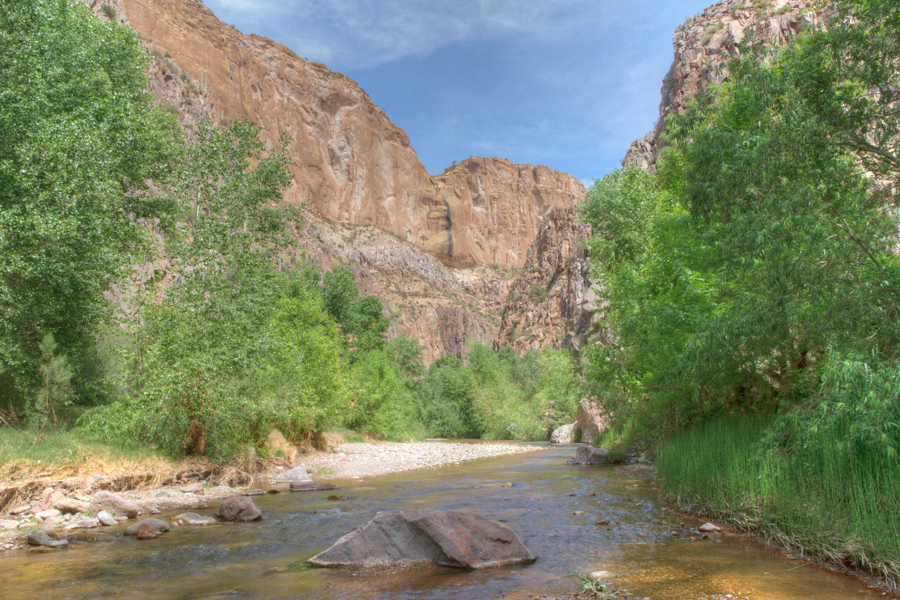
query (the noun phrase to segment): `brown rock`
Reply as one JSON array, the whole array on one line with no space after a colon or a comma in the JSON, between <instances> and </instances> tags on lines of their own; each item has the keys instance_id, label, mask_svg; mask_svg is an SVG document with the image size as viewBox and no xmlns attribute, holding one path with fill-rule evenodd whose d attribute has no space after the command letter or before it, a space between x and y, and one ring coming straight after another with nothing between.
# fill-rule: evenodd
<instances>
[{"instance_id":1,"label":"brown rock","mask_svg":"<svg viewBox=\"0 0 900 600\"><path fill-rule=\"evenodd\" d=\"M146 523L142 522L137 528L135 532L135 536L140 540L154 539L161 536L161 531Z\"/></svg>"},{"instance_id":2,"label":"brown rock","mask_svg":"<svg viewBox=\"0 0 900 600\"><path fill-rule=\"evenodd\" d=\"M64 513L72 514L88 512L89 508L89 504L79 501L79 500L67 498L64 496L60 499L53 501L53 506Z\"/></svg>"},{"instance_id":3,"label":"brown rock","mask_svg":"<svg viewBox=\"0 0 900 600\"><path fill-rule=\"evenodd\" d=\"M198 483L191 484L180 488L182 492L187 493L201 494L205 494L205 489L202 483L196 482Z\"/></svg>"},{"instance_id":4,"label":"brown rock","mask_svg":"<svg viewBox=\"0 0 900 600\"><path fill-rule=\"evenodd\" d=\"M524 546L514 532L504 525L476 514L459 511L411 510L382 512L364 526L338 540L331 548L310 559L310 565L320 567L344 567L374 566L401 561L430 561L439 566L479 569L532 562L536 559Z\"/></svg>"},{"instance_id":5,"label":"brown rock","mask_svg":"<svg viewBox=\"0 0 900 600\"><path fill-rule=\"evenodd\" d=\"M116 494L105 490L96 493L93 498L90 505L90 510L95 513L105 510L119 516L125 516L129 518L134 518L142 511L139 505Z\"/></svg>"},{"instance_id":6,"label":"brown rock","mask_svg":"<svg viewBox=\"0 0 900 600\"><path fill-rule=\"evenodd\" d=\"M580 433L581 437L580 441L584 443L592 443L597 436L605 431L609 426L609 419L601 412L599 404L596 400L592 400L588 398L583 398L579 404L576 420L576 428Z\"/></svg>"},{"instance_id":7,"label":"brown rock","mask_svg":"<svg viewBox=\"0 0 900 600\"><path fill-rule=\"evenodd\" d=\"M151 528L158 533L167 532L171 529L169 525L166 521L153 517L144 519L132 525L125 529L124 535L130 535L139 536L142 527L145 528Z\"/></svg>"},{"instance_id":8,"label":"brown rock","mask_svg":"<svg viewBox=\"0 0 900 600\"><path fill-rule=\"evenodd\" d=\"M246 522L262 520L262 515L255 503L248 497L241 496L227 499L220 506L216 514L217 517L226 521L235 521Z\"/></svg>"}]
</instances>

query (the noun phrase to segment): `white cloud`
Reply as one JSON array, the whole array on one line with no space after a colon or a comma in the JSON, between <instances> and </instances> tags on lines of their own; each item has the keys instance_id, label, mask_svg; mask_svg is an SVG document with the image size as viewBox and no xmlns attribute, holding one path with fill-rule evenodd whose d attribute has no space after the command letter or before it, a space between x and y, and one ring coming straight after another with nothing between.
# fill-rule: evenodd
<instances>
[{"instance_id":1,"label":"white cloud","mask_svg":"<svg viewBox=\"0 0 900 600\"><path fill-rule=\"evenodd\" d=\"M377 2L369 0L206 0L222 21L261 24L283 23L279 38L302 56L318 61L335 60L343 67L362 67L383 64L408 56L425 56L443 47L480 38L513 33L544 37L559 34L570 27L560 27L557 21L567 8L583 5L588 0L382 0Z\"/></svg>"}]
</instances>

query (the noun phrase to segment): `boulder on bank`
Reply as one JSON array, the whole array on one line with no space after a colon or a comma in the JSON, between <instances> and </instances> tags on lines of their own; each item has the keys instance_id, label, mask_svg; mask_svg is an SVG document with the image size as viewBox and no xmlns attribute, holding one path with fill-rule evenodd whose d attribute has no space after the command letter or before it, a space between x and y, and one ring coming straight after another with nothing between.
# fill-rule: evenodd
<instances>
[{"instance_id":1,"label":"boulder on bank","mask_svg":"<svg viewBox=\"0 0 900 600\"><path fill-rule=\"evenodd\" d=\"M575 456L571 457L566 460L567 464L591 465L606 464L610 462L609 451L602 448L597 448L590 445L579 445L576 451Z\"/></svg>"},{"instance_id":2,"label":"boulder on bank","mask_svg":"<svg viewBox=\"0 0 900 600\"><path fill-rule=\"evenodd\" d=\"M598 402L588 398L584 398L580 401L576 419L575 429L580 431L580 442L589 444L593 442L597 436L605 431L609 426L609 421L602 413Z\"/></svg>"},{"instance_id":3,"label":"boulder on bank","mask_svg":"<svg viewBox=\"0 0 900 600\"><path fill-rule=\"evenodd\" d=\"M90 504L90 510L95 513L105 510L113 513L118 516L125 516L129 518L134 518L143 510L135 503L109 491L98 491L94 496Z\"/></svg>"},{"instance_id":4,"label":"boulder on bank","mask_svg":"<svg viewBox=\"0 0 900 600\"><path fill-rule=\"evenodd\" d=\"M155 530L160 533L170 531L170 526L166 521L151 517L134 524L125 529L124 535L132 535L136 536L140 533L141 526L147 526Z\"/></svg>"},{"instance_id":5,"label":"boulder on bank","mask_svg":"<svg viewBox=\"0 0 900 600\"><path fill-rule=\"evenodd\" d=\"M305 481L311 481L311 478L307 471L302 467L295 467L295 468L273 475L270 480L274 483L284 482Z\"/></svg>"},{"instance_id":6,"label":"boulder on bank","mask_svg":"<svg viewBox=\"0 0 900 600\"><path fill-rule=\"evenodd\" d=\"M34 530L29 532L26 539L27 543L32 546L38 546L54 548L64 548L68 547L69 541L64 537L61 539L54 539L46 532L38 530Z\"/></svg>"},{"instance_id":7,"label":"boulder on bank","mask_svg":"<svg viewBox=\"0 0 900 600\"><path fill-rule=\"evenodd\" d=\"M374 567L402 561L430 561L439 566L480 569L532 562L536 559L524 546L515 533L504 525L476 514L460 511L427 510L381 511L369 523L339 539L332 547L310 559L309 564L316 567Z\"/></svg>"},{"instance_id":8,"label":"boulder on bank","mask_svg":"<svg viewBox=\"0 0 900 600\"><path fill-rule=\"evenodd\" d=\"M571 443L575 441L574 439L576 427L576 423L574 423L561 426L552 432L550 440L551 443Z\"/></svg>"},{"instance_id":9,"label":"boulder on bank","mask_svg":"<svg viewBox=\"0 0 900 600\"><path fill-rule=\"evenodd\" d=\"M220 506L216 514L217 517L226 521L233 521L248 522L262 520L262 515L255 503L248 497L242 496L228 498Z\"/></svg>"}]
</instances>

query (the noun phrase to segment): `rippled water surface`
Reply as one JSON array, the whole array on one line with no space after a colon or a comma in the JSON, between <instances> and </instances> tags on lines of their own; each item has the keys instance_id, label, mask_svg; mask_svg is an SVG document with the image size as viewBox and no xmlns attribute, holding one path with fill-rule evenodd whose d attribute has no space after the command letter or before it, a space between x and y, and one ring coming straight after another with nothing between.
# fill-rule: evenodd
<instances>
[{"instance_id":1,"label":"rippled water surface","mask_svg":"<svg viewBox=\"0 0 900 600\"><path fill-rule=\"evenodd\" d=\"M31 598L245 599L465 599L520 598L532 593L573 592L580 588L579 574L601 569L616 573L618 586L655 600L730 594L761 600L833 600L885 598L881 593L849 578L780 555L755 542L737 537L690 541L687 536L673 536L680 518L662 509L649 482L636 480L609 467L576 467L563 464L574 447L555 447L538 452L481 460L459 465L356 481L337 481L348 501L328 501L329 492L271 494L254 498L266 518L263 522L175 530L154 541L119 538L109 543L73 543L68 550L49 553L15 553L0 559L0 598L7 600ZM435 508L472 510L507 523L540 560L529 566L480 572L427 568L365 576L352 571L308 569L304 562L384 509ZM200 513L213 514L213 507Z\"/></svg>"}]
</instances>

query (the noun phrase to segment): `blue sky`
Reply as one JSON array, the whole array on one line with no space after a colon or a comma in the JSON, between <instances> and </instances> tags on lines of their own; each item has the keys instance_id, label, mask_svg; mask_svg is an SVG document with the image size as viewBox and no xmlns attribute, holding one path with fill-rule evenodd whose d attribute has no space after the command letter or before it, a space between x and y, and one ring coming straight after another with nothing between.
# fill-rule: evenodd
<instances>
[{"instance_id":1,"label":"blue sky","mask_svg":"<svg viewBox=\"0 0 900 600\"><path fill-rule=\"evenodd\" d=\"M587 183L618 167L631 141L650 131L658 116L661 81L673 60L672 37L676 26L714 0L358 0L205 0L220 19L246 33L258 33L286 45L301 56L321 63L357 81L396 124L405 130L424 165L432 175L471 155L504 157L519 163L543 164L571 174Z\"/></svg>"}]
</instances>

